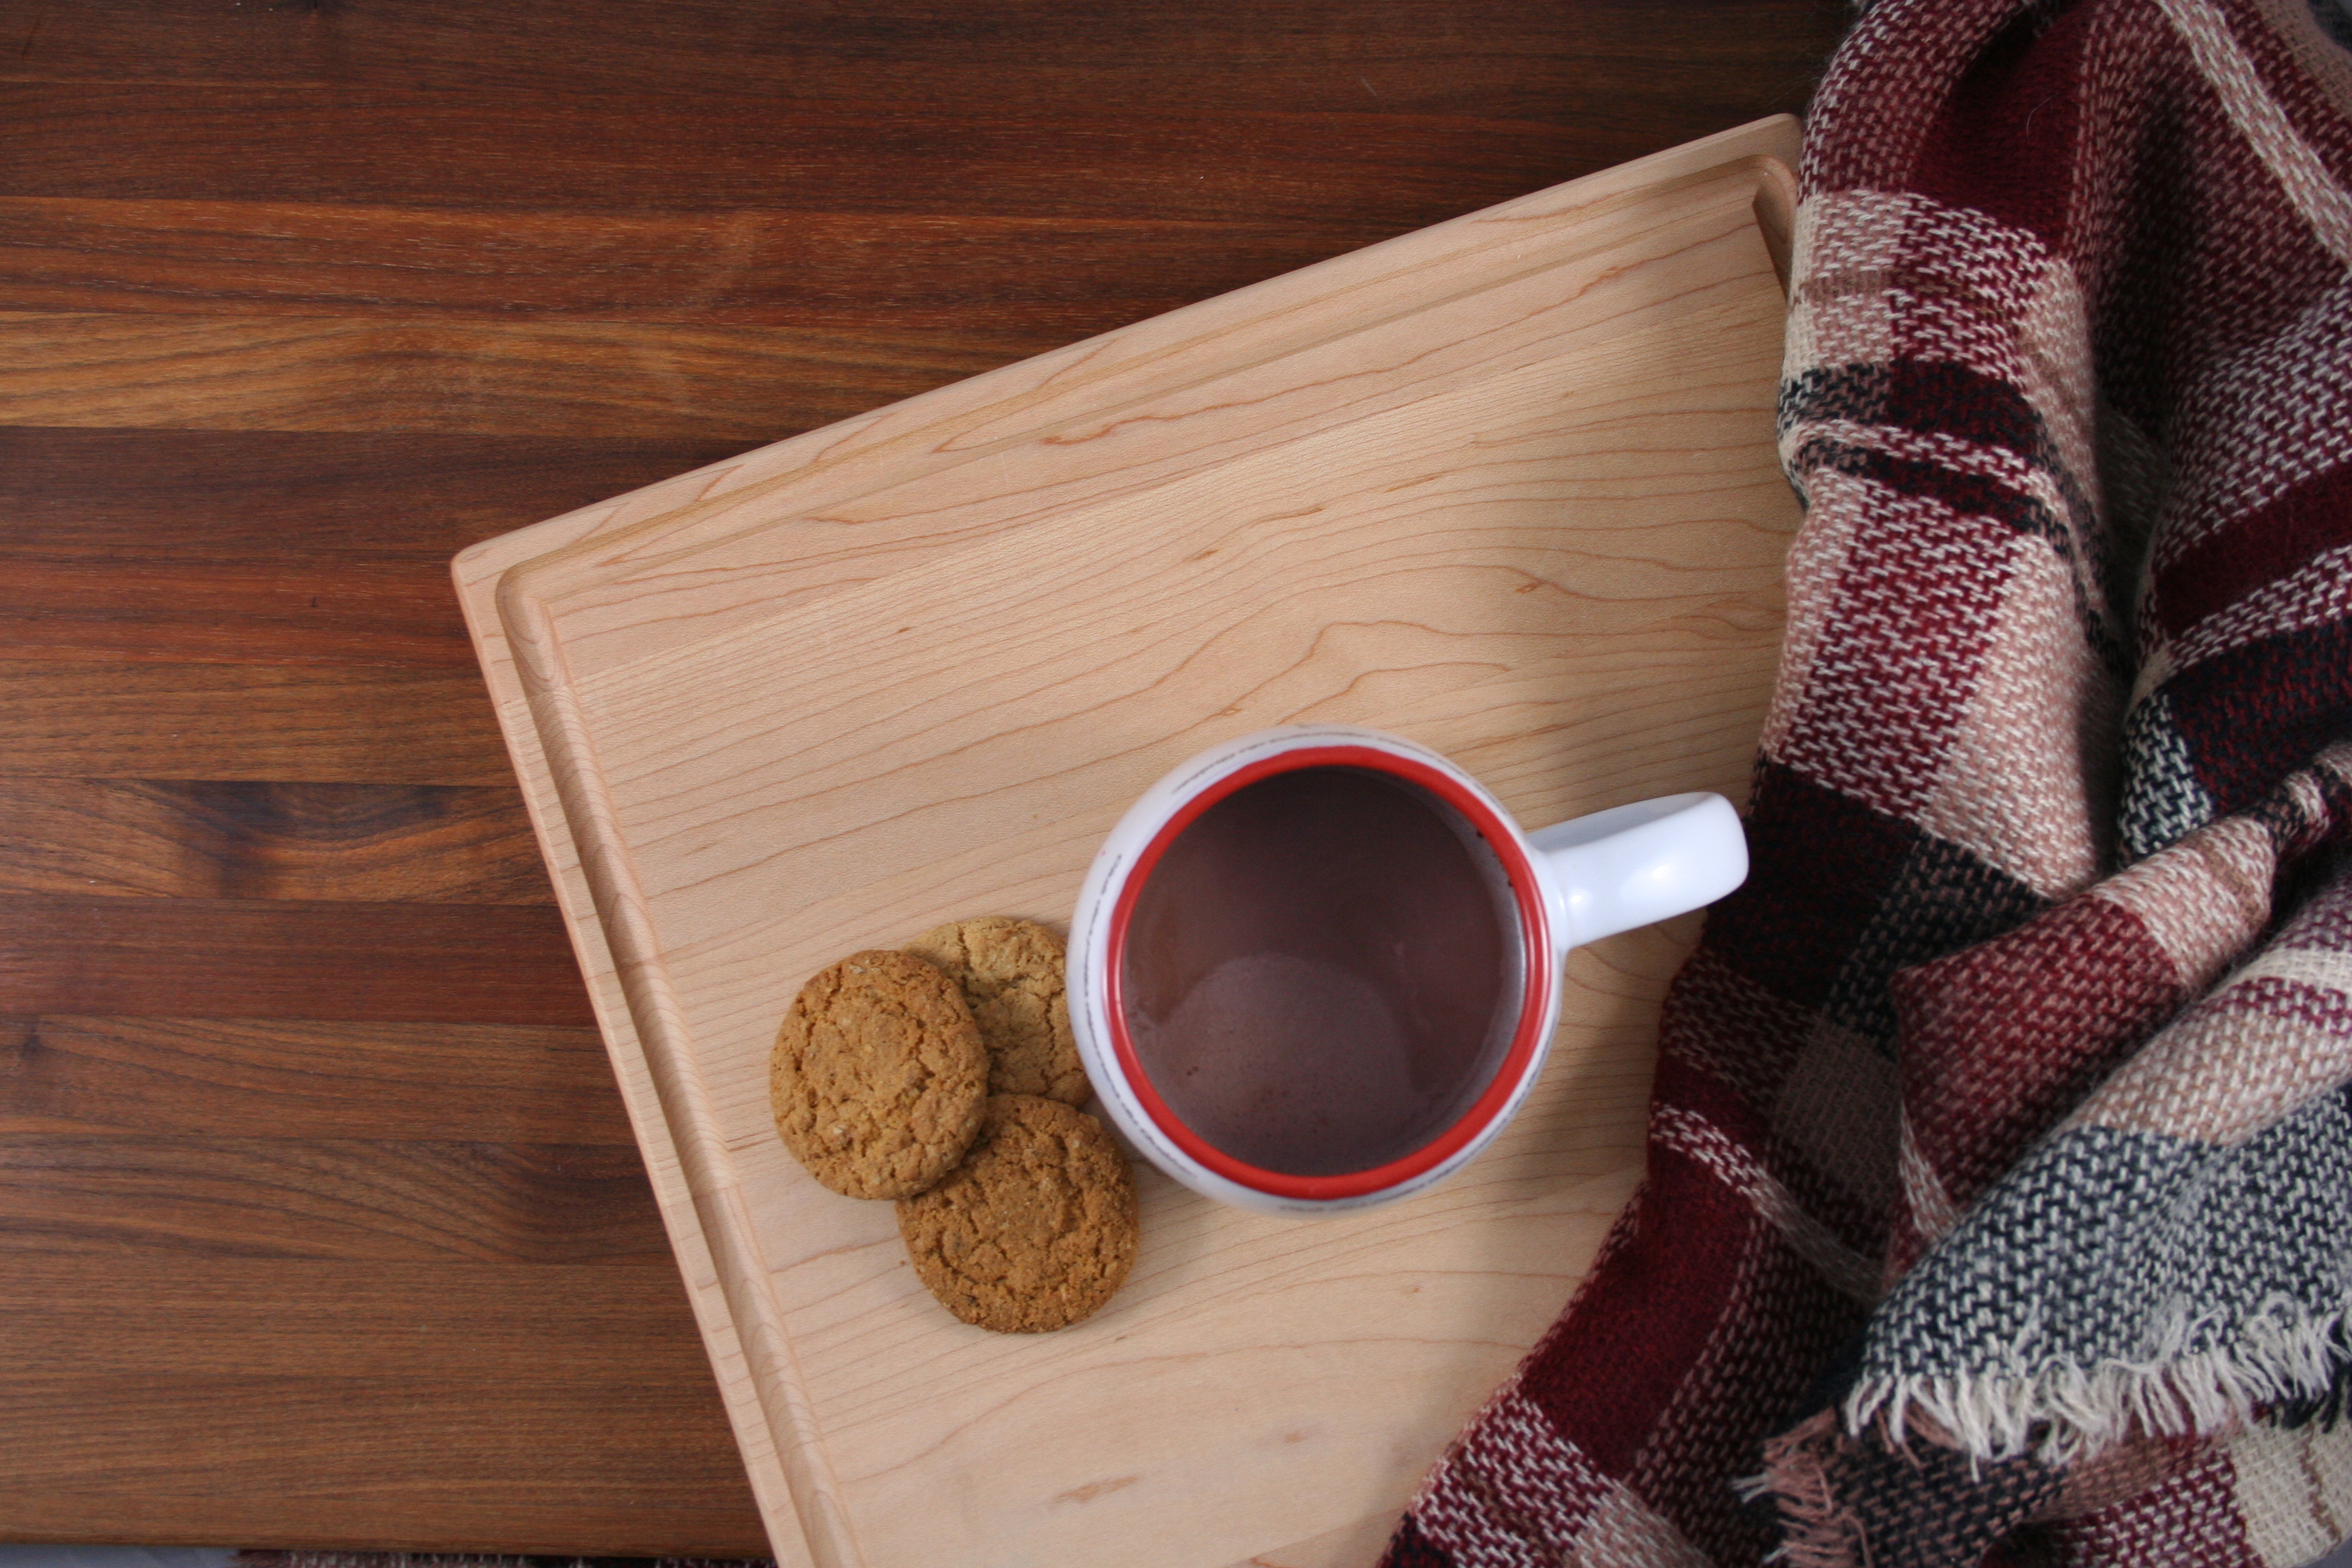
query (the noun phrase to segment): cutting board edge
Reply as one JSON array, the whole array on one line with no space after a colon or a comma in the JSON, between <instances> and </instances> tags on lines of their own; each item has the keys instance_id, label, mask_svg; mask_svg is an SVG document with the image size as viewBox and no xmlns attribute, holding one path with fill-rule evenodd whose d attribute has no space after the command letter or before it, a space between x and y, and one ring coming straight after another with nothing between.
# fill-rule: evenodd
<instances>
[{"instance_id":1,"label":"cutting board edge","mask_svg":"<svg viewBox=\"0 0 2352 1568\"><path fill-rule=\"evenodd\" d=\"M702 468L474 546L452 563L461 604L491 687L507 746L526 785L525 795L638 1135L762 1512L782 1562L830 1564L858 1561L830 1486L814 1475L794 1487L748 1360L721 1259L714 1253L701 1208L732 1195L729 1182L698 1188L679 1151L608 934L545 742L527 661L509 642L501 606L520 610L513 592L530 574L515 572L585 543L607 545L624 530L633 537L692 524L690 514L712 500L745 500L740 489L764 478L789 481L794 457L819 452L849 431L920 403L938 412L987 407L992 395L1035 384L1055 373L1065 357L1104 340L1091 340ZM1785 278L1787 220L1794 187L1782 155L1795 153L1797 122L1780 115L1451 222L1464 223L1581 186L1591 198L1740 160L1759 166L1759 227ZM1335 270L1369 254L1361 250L1255 286L1259 289L1316 273L1327 281L1345 276ZM631 510L697 489L695 499L641 516ZM792 1510L796 1528L786 1535L780 1504ZM1407 246L1430 230L1370 248ZM744 470L762 462L777 471L744 477ZM1147 321L1104 337L1138 332Z\"/></svg>"}]
</instances>

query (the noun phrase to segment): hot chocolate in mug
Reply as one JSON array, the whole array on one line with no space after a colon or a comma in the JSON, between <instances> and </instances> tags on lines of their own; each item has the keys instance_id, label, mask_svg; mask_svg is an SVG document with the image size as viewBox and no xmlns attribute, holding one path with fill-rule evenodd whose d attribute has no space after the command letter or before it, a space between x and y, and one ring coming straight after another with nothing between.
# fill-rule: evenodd
<instances>
[{"instance_id":1,"label":"hot chocolate in mug","mask_svg":"<svg viewBox=\"0 0 2352 1568\"><path fill-rule=\"evenodd\" d=\"M1134 1146L1174 1180L1220 1201L1273 1213L1328 1213L1389 1201L1423 1190L1465 1164L1500 1131L1537 1081L1559 1011L1564 957L1573 947L1702 907L1737 888L1747 874L1747 843L1733 807L1719 795L1685 794L1614 808L1527 834L1475 779L1438 753L1390 734L1309 724L1259 731L1210 749L1165 775L1122 818L1092 864L1072 921L1067 992L1077 1045L1104 1108Z\"/></svg>"}]
</instances>

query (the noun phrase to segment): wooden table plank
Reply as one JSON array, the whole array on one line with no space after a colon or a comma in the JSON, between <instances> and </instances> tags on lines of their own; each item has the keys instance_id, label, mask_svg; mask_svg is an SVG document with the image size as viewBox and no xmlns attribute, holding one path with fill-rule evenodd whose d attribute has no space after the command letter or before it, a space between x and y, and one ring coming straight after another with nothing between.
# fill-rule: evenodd
<instances>
[{"instance_id":1,"label":"wooden table plank","mask_svg":"<svg viewBox=\"0 0 2352 1568\"><path fill-rule=\"evenodd\" d=\"M1177 8L1030 0L983 7L756 0L331 1L46 0L0 12L0 1538L332 1547L743 1553L765 1545L674 1265L652 1238L649 1199L475 673L461 662L442 571L465 545L854 412L1420 225L1799 103L1845 15L1835 0L1206 0Z\"/></svg>"},{"instance_id":2,"label":"wooden table plank","mask_svg":"<svg viewBox=\"0 0 2352 1568\"><path fill-rule=\"evenodd\" d=\"M1606 117L1652 126L1684 113L1711 130L1801 102L1817 61L1847 20L1840 0L1765 0L1662 5L1652 0L1197 0L1182 6L1104 5L1087 0L1034 0L981 7L861 3L811 6L788 0L608 0L596 5L524 0L500 6L494 29L467 0L418 0L398 6L252 6L226 25L217 0L84 0L69 12L28 15L1 37L11 79L40 81L573 89L687 96L741 90L747 81L778 82L805 100L914 103L947 110L981 107L1085 109L1108 104L1191 113L1264 108L1561 121Z\"/></svg>"},{"instance_id":3,"label":"wooden table plank","mask_svg":"<svg viewBox=\"0 0 2352 1568\"><path fill-rule=\"evenodd\" d=\"M446 573L423 563L346 563L331 571L247 563L18 561L0 579L0 658L244 663L285 662L472 668L462 621L449 599Z\"/></svg>"},{"instance_id":4,"label":"wooden table plank","mask_svg":"<svg viewBox=\"0 0 2352 1568\"><path fill-rule=\"evenodd\" d=\"M398 561L445 568L449 558L469 543L734 454L743 445L728 440L467 435L391 429L330 433L10 426L0 422L0 561L171 561L196 566L252 562L305 568L329 580L348 565Z\"/></svg>"},{"instance_id":5,"label":"wooden table plank","mask_svg":"<svg viewBox=\"0 0 2352 1568\"><path fill-rule=\"evenodd\" d=\"M1024 355L1056 342L994 332L936 338L917 333L875 338L829 331L588 321L453 322L275 316L0 313L0 422L68 426L362 432L385 426L457 434L537 437L596 434L749 446L768 432L830 422Z\"/></svg>"},{"instance_id":6,"label":"wooden table plank","mask_svg":"<svg viewBox=\"0 0 2352 1568\"><path fill-rule=\"evenodd\" d=\"M462 669L18 659L0 661L0 752L12 776L498 784L512 781L478 672Z\"/></svg>"},{"instance_id":7,"label":"wooden table plank","mask_svg":"<svg viewBox=\"0 0 2352 1568\"><path fill-rule=\"evenodd\" d=\"M341 88L0 83L0 146L17 161L12 195L331 202L519 211L701 208L1210 221L1328 220L1333 211L1396 232L1560 179L1563 167L1589 159L1603 166L1653 149L1657 130L1608 118L1567 126L1466 115L1381 113L1369 96L1351 110L1303 114L1277 108L1148 114L1098 102L1082 113L1045 114L977 104L944 114L890 101L857 104L780 99L772 87L673 96L654 117L627 96L564 89L480 91L368 86Z\"/></svg>"},{"instance_id":8,"label":"wooden table plank","mask_svg":"<svg viewBox=\"0 0 2352 1568\"><path fill-rule=\"evenodd\" d=\"M545 904L553 897L520 795L510 787L212 781L202 783L0 777L0 892L323 901Z\"/></svg>"},{"instance_id":9,"label":"wooden table plank","mask_svg":"<svg viewBox=\"0 0 2352 1568\"><path fill-rule=\"evenodd\" d=\"M251 313L465 320L538 313L581 319L820 328L873 335L970 336L978 305L1018 311L1023 330L1083 336L1386 237L1379 226L1300 220L1243 222L1140 217L850 215L824 211L709 209L676 212L449 211L336 202L26 197L0 199L0 298L23 310L200 311L226 307Z\"/></svg>"},{"instance_id":10,"label":"wooden table plank","mask_svg":"<svg viewBox=\"0 0 2352 1568\"><path fill-rule=\"evenodd\" d=\"M0 1241L14 1254L42 1251L333 1258L420 1265L453 1258L527 1265L667 1258L667 1244L634 1150L604 1146L362 1140L141 1136L134 1134L16 1133L0 1146Z\"/></svg>"},{"instance_id":11,"label":"wooden table plank","mask_svg":"<svg viewBox=\"0 0 2352 1568\"><path fill-rule=\"evenodd\" d=\"M584 1026L55 1016L0 1019L0 1132L124 1133L242 1139L265 1127L290 1139L463 1141L471 1142L635 1147L633 1133L610 1085L601 1038Z\"/></svg>"},{"instance_id":12,"label":"wooden table plank","mask_svg":"<svg viewBox=\"0 0 2352 1568\"><path fill-rule=\"evenodd\" d=\"M562 922L551 907L18 895L0 902L0 1014L117 1012L146 1016L585 1026L593 1022Z\"/></svg>"},{"instance_id":13,"label":"wooden table plank","mask_svg":"<svg viewBox=\"0 0 2352 1568\"><path fill-rule=\"evenodd\" d=\"M13 1434L0 1469L0 1516L10 1537L49 1541L173 1540L271 1546L479 1549L500 1542L558 1552L757 1553L764 1549L674 1268L603 1264L517 1266L444 1258L425 1263L12 1251L0 1278L0 1332L24 1370L0 1384L0 1427Z\"/></svg>"}]
</instances>

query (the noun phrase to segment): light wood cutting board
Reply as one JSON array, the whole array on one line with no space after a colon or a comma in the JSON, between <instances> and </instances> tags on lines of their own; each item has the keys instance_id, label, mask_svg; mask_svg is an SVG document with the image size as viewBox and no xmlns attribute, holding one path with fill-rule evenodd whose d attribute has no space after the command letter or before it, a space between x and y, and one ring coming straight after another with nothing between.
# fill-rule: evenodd
<instances>
[{"instance_id":1,"label":"light wood cutting board","mask_svg":"<svg viewBox=\"0 0 2352 1568\"><path fill-rule=\"evenodd\" d=\"M824 1191L786 1155L769 1124L764 1065L775 1026L803 978L836 957L966 915L1011 912L1063 926L1099 837L1150 780L1204 744L1262 725L1314 718L1386 727L1455 755L1532 826L1658 792L1742 788L1780 644L1780 565L1796 511L1771 450L1794 121L1752 125L1227 295L491 542L458 558L459 590L779 1558L824 1565L1309 1565L1368 1563L1442 1446L1557 1314L1638 1177L1656 1004L1696 921L1613 939L1571 957L1568 999L1547 1078L1506 1137L1450 1184L1387 1209L1310 1223L1223 1210L1141 1169L1143 1247L1129 1287L1094 1320L1052 1336L995 1336L956 1322L914 1280L890 1209Z\"/></svg>"}]
</instances>

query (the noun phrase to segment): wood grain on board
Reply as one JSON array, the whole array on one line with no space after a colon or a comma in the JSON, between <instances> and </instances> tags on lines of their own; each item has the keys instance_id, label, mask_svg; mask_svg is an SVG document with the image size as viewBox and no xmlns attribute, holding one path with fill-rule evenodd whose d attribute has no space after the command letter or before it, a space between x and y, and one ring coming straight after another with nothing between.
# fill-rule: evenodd
<instances>
[{"instance_id":1,"label":"wood grain on board","mask_svg":"<svg viewBox=\"0 0 2352 1568\"><path fill-rule=\"evenodd\" d=\"M984 8L721 0L381 4L376 0L33 0L0 10L0 1143L9 1160L0 1217L0 1539L326 1547L750 1555L768 1542L676 1261L656 1246L625 1116L445 577L455 552L559 513L626 528L774 478L739 456L787 435L1801 102L1845 16L1835 1L1223 0L1152 8L1035 0ZM1375 1510L1276 1561L1368 1561L1386 1526ZM1081 1513L1150 1489L1119 1470L1073 1489ZM1667 962L1664 948L1617 984L1636 1013Z\"/></svg>"},{"instance_id":2,"label":"wood grain on board","mask_svg":"<svg viewBox=\"0 0 2352 1568\"><path fill-rule=\"evenodd\" d=\"M707 470L683 508L623 499L468 551L457 566L467 609L779 1552L815 1563L1344 1561L1394 1516L1421 1470L1555 1312L1638 1173L1652 1010L1693 922L1577 954L1555 1063L1525 1117L1459 1180L1416 1202L1311 1226L1218 1208L1144 1171L1144 1249L1127 1291L1099 1316L1045 1342L956 1325L912 1281L887 1215L824 1193L776 1145L765 1110L766 1045L798 979L839 954L983 910L1061 920L1102 832L1151 778L1207 743L1264 724L1324 719L1391 727L1460 757L1531 824L1695 784L1739 790L1778 647L1780 561L1795 513L1770 450L1784 238L1793 125L1769 122L1391 243Z\"/></svg>"}]
</instances>

